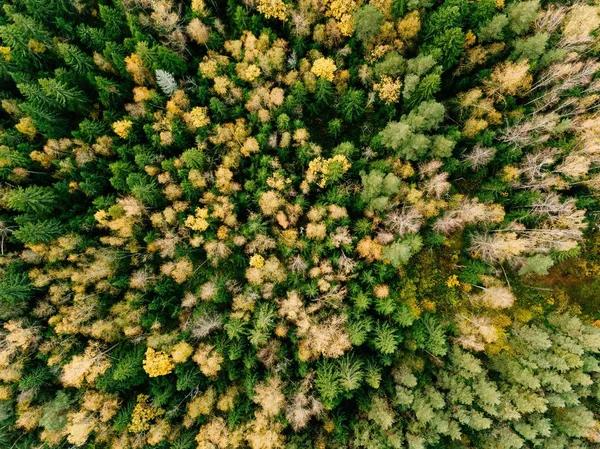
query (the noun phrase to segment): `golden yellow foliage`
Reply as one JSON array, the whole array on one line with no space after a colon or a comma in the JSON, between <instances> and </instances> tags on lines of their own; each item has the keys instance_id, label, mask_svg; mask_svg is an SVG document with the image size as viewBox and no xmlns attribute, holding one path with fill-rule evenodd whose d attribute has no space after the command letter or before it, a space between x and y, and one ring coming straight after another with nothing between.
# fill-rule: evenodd
<instances>
[{"instance_id":1,"label":"golden yellow foliage","mask_svg":"<svg viewBox=\"0 0 600 449\"><path fill-rule=\"evenodd\" d=\"M213 417L208 423L201 426L198 434L196 437L196 441L198 444L197 449L235 449L240 446L241 440L241 429L234 431L230 431L225 421L222 417Z\"/></svg>"},{"instance_id":2,"label":"golden yellow foliage","mask_svg":"<svg viewBox=\"0 0 600 449\"><path fill-rule=\"evenodd\" d=\"M141 85L146 83L152 80L152 75L149 70L145 67L142 59L137 55L137 54L133 53L124 59L126 66L126 70L131 74L133 78L135 83Z\"/></svg>"},{"instance_id":3,"label":"golden yellow foliage","mask_svg":"<svg viewBox=\"0 0 600 449\"><path fill-rule=\"evenodd\" d=\"M210 119L208 116L208 107L194 107L192 110L183 114L183 118L186 125L190 131L195 131L200 128L206 126L210 123Z\"/></svg>"},{"instance_id":4,"label":"golden yellow foliage","mask_svg":"<svg viewBox=\"0 0 600 449\"><path fill-rule=\"evenodd\" d=\"M388 104L397 103L400 97L402 82L398 79L394 79L388 76L382 76L382 77L379 83L375 83L373 87L376 93L378 93L381 100Z\"/></svg>"},{"instance_id":5,"label":"golden yellow foliage","mask_svg":"<svg viewBox=\"0 0 600 449\"><path fill-rule=\"evenodd\" d=\"M216 405L217 409L225 412L233 409L235 402L235 400L239 394L238 387L233 386L228 388L224 394L220 397Z\"/></svg>"},{"instance_id":6,"label":"golden yellow foliage","mask_svg":"<svg viewBox=\"0 0 600 449\"><path fill-rule=\"evenodd\" d=\"M205 0L192 0L191 4L191 8L193 12L199 14L203 14L205 11Z\"/></svg>"},{"instance_id":7,"label":"golden yellow foliage","mask_svg":"<svg viewBox=\"0 0 600 449\"><path fill-rule=\"evenodd\" d=\"M265 262L265 260L261 255L257 254L255 254L250 258L249 265L252 267L258 268L259 269L263 267Z\"/></svg>"},{"instance_id":8,"label":"golden yellow foliage","mask_svg":"<svg viewBox=\"0 0 600 449\"><path fill-rule=\"evenodd\" d=\"M284 446L284 441L282 433L283 427L281 423L270 418L263 412L255 412L255 419L249 422L247 428L248 430L244 437L251 449L282 449Z\"/></svg>"},{"instance_id":9,"label":"golden yellow foliage","mask_svg":"<svg viewBox=\"0 0 600 449\"><path fill-rule=\"evenodd\" d=\"M258 78L261 74L260 68L255 64L249 64L245 62L241 62L236 65L236 72L239 77L244 81L251 82Z\"/></svg>"},{"instance_id":10,"label":"golden yellow foliage","mask_svg":"<svg viewBox=\"0 0 600 449\"><path fill-rule=\"evenodd\" d=\"M193 265L191 261L186 257L180 259L175 262L167 262L161 266L161 271L163 274L171 276L177 283L182 284L192 276L193 272Z\"/></svg>"},{"instance_id":11,"label":"golden yellow foliage","mask_svg":"<svg viewBox=\"0 0 600 449\"><path fill-rule=\"evenodd\" d=\"M187 26L186 30L189 36L197 43L202 45L207 43L210 37L210 28L202 22L197 18L193 18Z\"/></svg>"},{"instance_id":12,"label":"golden yellow foliage","mask_svg":"<svg viewBox=\"0 0 600 449\"><path fill-rule=\"evenodd\" d=\"M43 53L46 51L46 46L42 43L34 39L30 39L27 45L28 47L34 54Z\"/></svg>"},{"instance_id":13,"label":"golden yellow foliage","mask_svg":"<svg viewBox=\"0 0 600 449\"><path fill-rule=\"evenodd\" d=\"M359 6L355 0L322 0L326 7L325 16L334 18L336 21L335 25L336 25L341 35L348 37L352 35L354 29L353 24L353 16Z\"/></svg>"},{"instance_id":14,"label":"golden yellow foliage","mask_svg":"<svg viewBox=\"0 0 600 449\"><path fill-rule=\"evenodd\" d=\"M240 150L241 154L246 157L250 156L251 154L258 153L260 150L259 144L256 138L252 137L248 137L244 142Z\"/></svg>"},{"instance_id":15,"label":"golden yellow foliage","mask_svg":"<svg viewBox=\"0 0 600 449\"><path fill-rule=\"evenodd\" d=\"M385 284L377 284L373 289L374 296L377 298L384 298L388 297L390 292L389 290L389 286Z\"/></svg>"},{"instance_id":16,"label":"golden yellow foliage","mask_svg":"<svg viewBox=\"0 0 600 449\"><path fill-rule=\"evenodd\" d=\"M598 5L574 4L570 9L565 19L565 24L563 30L563 39L572 41L578 43L589 38L590 34L600 26L600 17Z\"/></svg>"},{"instance_id":17,"label":"golden yellow foliage","mask_svg":"<svg viewBox=\"0 0 600 449\"><path fill-rule=\"evenodd\" d=\"M157 351L149 347L146 351L143 366L144 371L151 377L156 377L166 375L173 371L175 366L170 355L162 351Z\"/></svg>"},{"instance_id":18,"label":"golden yellow foliage","mask_svg":"<svg viewBox=\"0 0 600 449\"><path fill-rule=\"evenodd\" d=\"M516 62L506 62L496 65L491 75L490 81L486 83L489 90L493 93L497 92L504 95L519 96L526 94L531 87L533 78L531 74L528 73L529 69L529 63L527 59Z\"/></svg>"},{"instance_id":19,"label":"golden yellow foliage","mask_svg":"<svg viewBox=\"0 0 600 449\"><path fill-rule=\"evenodd\" d=\"M322 188L327 184L333 166L338 166L342 175L350 169L351 165L346 156L338 154L331 158L327 159L320 157L314 159L310 162L306 173L305 180L309 183L317 183L318 186Z\"/></svg>"},{"instance_id":20,"label":"golden yellow foliage","mask_svg":"<svg viewBox=\"0 0 600 449\"><path fill-rule=\"evenodd\" d=\"M12 390L10 386L6 385L1 385L0 388L0 400L3 401L10 399L12 396Z\"/></svg>"},{"instance_id":21,"label":"golden yellow foliage","mask_svg":"<svg viewBox=\"0 0 600 449\"><path fill-rule=\"evenodd\" d=\"M510 165L506 165L503 169L504 174L502 178L503 180L508 182L516 180L519 177L520 173L519 169L517 167Z\"/></svg>"},{"instance_id":22,"label":"golden yellow foliage","mask_svg":"<svg viewBox=\"0 0 600 449\"><path fill-rule=\"evenodd\" d=\"M462 132L465 137L470 138L475 136L488 127L488 123L486 120L473 118L470 118L464 123Z\"/></svg>"},{"instance_id":23,"label":"golden yellow foliage","mask_svg":"<svg viewBox=\"0 0 600 449\"><path fill-rule=\"evenodd\" d=\"M397 28L398 34L402 40L407 41L416 37L421 28L421 23L419 14L419 10L415 9L407 14L401 19L398 21Z\"/></svg>"},{"instance_id":24,"label":"golden yellow foliage","mask_svg":"<svg viewBox=\"0 0 600 449\"><path fill-rule=\"evenodd\" d=\"M263 193L259 199L259 205L263 214L267 216L271 216L275 214L277 210L283 206L284 200L280 194L275 191L270 190Z\"/></svg>"},{"instance_id":25,"label":"golden yellow foliage","mask_svg":"<svg viewBox=\"0 0 600 449\"><path fill-rule=\"evenodd\" d=\"M196 208L194 216L190 215L186 218L185 222L185 226L186 226L196 231L200 231L200 232L204 231L208 228L209 224L207 220L209 213L207 208Z\"/></svg>"},{"instance_id":26,"label":"golden yellow foliage","mask_svg":"<svg viewBox=\"0 0 600 449\"><path fill-rule=\"evenodd\" d=\"M472 46L476 43L476 35L470 30L469 29L465 35L464 49Z\"/></svg>"},{"instance_id":27,"label":"golden yellow foliage","mask_svg":"<svg viewBox=\"0 0 600 449\"><path fill-rule=\"evenodd\" d=\"M29 431L33 430L37 426L42 414L42 407L32 407L28 401L17 403L17 415L18 417L15 424L19 428Z\"/></svg>"},{"instance_id":28,"label":"golden yellow foliage","mask_svg":"<svg viewBox=\"0 0 600 449\"><path fill-rule=\"evenodd\" d=\"M310 239L320 241L324 240L327 234L327 229L325 223L311 223L313 222L307 224L306 229L306 236Z\"/></svg>"},{"instance_id":29,"label":"golden yellow foliage","mask_svg":"<svg viewBox=\"0 0 600 449\"><path fill-rule=\"evenodd\" d=\"M326 58L322 57L314 61L310 71L319 78L323 78L329 81L333 81L335 72L337 68L333 60Z\"/></svg>"},{"instance_id":30,"label":"golden yellow foliage","mask_svg":"<svg viewBox=\"0 0 600 449\"><path fill-rule=\"evenodd\" d=\"M258 11L265 15L266 18L275 18L282 21L287 21L287 6L283 0L256 0L256 6Z\"/></svg>"},{"instance_id":31,"label":"golden yellow foliage","mask_svg":"<svg viewBox=\"0 0 600 449\"><path fill-rule=\"evenodd\" d=\"M33 139L37 133L37 130L33 121L31 117L23 117L15 127L19 132L25 135L31 139Z\"/></svg>"},{"instance_id":32,"label":"golden yellow foliage","mask_svg":"<svg viewBox=\"0 0 600 449\"><path fill-rule=\"evenodd\" d=\"M107 370L111 365L107 355L100 350L100 346L98 342L91 342L86 349L83 354L74 356L69 363L63 366L63 372L61 377L61 381L64 386L70 387L81 388L85 380L89 384L93 384L97 378Z\"/></svg>"},{"instance_id":33,"label":"golden yellow foliage","mask_svg":"<svg viewBox=\"0 0 600 449\"><path fill-rule=\"evenodd\" d=\"M159 416L163 415L165 411L163 409L154 407L149 403L149 396L144 394L139 394L137 397L137 402L134 408L128 430L133 433L140 433L146 431L150 428L150 421Z\"/></svg>"},{"instance_id":34,"label":"golden yellow foliage","mask_svg":"<svg viewBox=\"0 0 600 449\"><path fill-rule=\"evenodd\" d=\"M117 395L110 394L99 391L91 390L86 390L83 397L82 407L91 412L98 412L101 422L107 422L116 414L119 409L120 405L119 399Z\"/></svg>"},{"instance_id":35,"label":"golden yellow foliage","mask_svg":"<svg viewBox=\"0 0 600 449\"><path fill-rule=\"evenodd\" d=\"M215 404L216 398L216 392L214 388L210 387L202 394L198 396L188 403L187 408L187 416L193 420L195 420L198 416L203 415L210 415L212 412Z\"/></svg>"},{"instance_id":36,"label":"golden yellow foliage","mask_svg":"<svg viewBox=\"0 0 600 449\"><path fill-rule=\"evenodd\" d=\"M455 274L447 278L447 279L446 283L447 287L452 288L456 287L460 285L460 281L458 280L458 276Z\"/></svg>"},{"instance_id":37,"label":"golden yellow foliage","mask_svg":"<svg viewBox=\"0 0 600 449\"><path fill-rule=\"evenodd\" d=\"M12 57L10 53L11 51L11 47L5 46L0 46L0 55L5 62L7 62L11 61Z\"/></svg>"},{"instance_id":38,"label":"golden yellow foliage","mask_svg":"<svg viewBox=\"0 0 600 449\"><path fill-rule=\"evenodd\" d=\"M122 121L117 121L112 124L113 129L116 134L123 139L125 139L128 137L131 127L133 126L133 122L129 120L120 120Z\"/></svg>"},{"instance_id":39,"label":"golden yellow foliage","mask_svg":"<svg viewBox=\"0 0 600 449\"><path fill-rule=\"evenodd\" d=\"M65 430L68 434L67 441L77 446L82 446L87 440L92 432L96 429L97 423L97 419L87 411L81 411L69 413L67 425Z\"/></svg>"}]
</instances>

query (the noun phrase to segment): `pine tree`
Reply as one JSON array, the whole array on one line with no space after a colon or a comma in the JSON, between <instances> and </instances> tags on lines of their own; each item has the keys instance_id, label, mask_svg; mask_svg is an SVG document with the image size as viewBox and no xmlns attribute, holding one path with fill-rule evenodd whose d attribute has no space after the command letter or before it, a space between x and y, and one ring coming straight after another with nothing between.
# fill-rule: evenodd
<instances>
[{"instance_id":1,"label":"pine tree","mask_svg":"<svg viewBox=\"0 0 600 449\"><path fill-rule=\"evenodd\" d=\"M88 57L78 46L66 43L60 42L56 44L57 53L64 59L66 64L72 68L75 72L81 75L85 75L93 70L94 64L92 58Z\"/></svg>"},{"instance_id":2,"label":"pine tree","mask_svg":"<svg viewBox=\"0 0 600 449\"><path fill-rule=\"evenodd\" d=\"M339 381L341 388L345 391L349 391L357 389L361 384L363 376L362 366L362 362L356 359L351 355L347 354L338 359Z\"/></svg>"},{"instance_id":3,"label":"pine tree","mask_svg":"<svg viewBox=\"0 0 600 449\"><path fill-rule=\"evenodd\" d=\"M51 188L36 186L30 186L25 188L19 187L6 193L3 199L9 208L20 212L29 213L33 213L39 215L44 215L50 213L56 205L56 194Z\"/></svg>"},{"instance_id":4,"label":"pine tree","mask_svg":"<svg viewBox=\"0 0 600 449\"><path fill-rule=\"evenodd\" d=\"M0 316L3 318L11 317L15 312L21 311L31 297L33 290L26 276L22 273L12 270L8 270L2 273L0 284Z\"/></svg>"},{"instance_id":5,"label":"pine tree","mask_svg":"<svg viewBox=\"0 0 600 449\"><path fill-rule=\"evenodd\" d=\"M155 71L156 81L158 85L164 93L168 96L172 96L177 89L177 83L173 75L168 72L159 69Z\"/></svg>"},{"instance_id":6,"label":"pine tree","mask_svg":"<svg viewBox=\"0 0 600 449\"><path fill-rule=\"evenodd\" d=\"M67 83L56 78L43 78L38 80L42 90L46 96L52 103L52 105L58 109L67 109L74 112L82 111L88 103L84 92L77 88L69 86Z\"/></svg>"},{"instance_id":7,"label":"pine tree","mask_svg":"<svg viewBox=\"0 0 600 449\"><path fill-rule=\"evenodd\" d=\"M347 122L354 122L364 114L365 100L363 91L351 88L341 97L339 109L343 119Z\"/></svg>"},{"instance_id":8,"label":"pine tree","mask_svg":"<svg viewBox=\"0 0 600 449\"><path fill-rule=\"evenodd\" d=\"M444 329L437 321L433 315L427 314L418 321L415 330L415 337L418 346L434 356L444 356L447 352L447 342Z\"/></svg>"},{"instance_id":9,"label":"pine tree","mask_svg":"<svg viewBox=\"0 0 600 449\"><path fill-rule=\"evenodd\" d=\"M396 333L392 326L385 322L377 322L374 329L373 338L373 343L376 349L384 355L393 354L396 350L400 341L402 340Z\"/></svg>"},{"instance_id":10,"label":"pine tree","mask_svg":"<svg viewBox=\"0 0 600 449\"><path fill-rule=\"evenodd\" d=\"M48 219L46 220L30 222L30 221L22 223L17 230L14 231L12 235L19 241L25 243L37 244L38 243L49 243L63 233L63 227L61 223L58 219Z\"/></svg>"},{"instance_id":11,"label":"pine tree","mask_svg":"<svg viewBox=\"0 0 600 449\"><path fill-rule=\"evenodd\" d=\"M338 368L335 363L328 359L324 359L319 364L316 372L315 385L323 401L323 403L326 409L332 408L337 397L342 391L340 382L340 378Z\"/></svg>"}]
</instances>

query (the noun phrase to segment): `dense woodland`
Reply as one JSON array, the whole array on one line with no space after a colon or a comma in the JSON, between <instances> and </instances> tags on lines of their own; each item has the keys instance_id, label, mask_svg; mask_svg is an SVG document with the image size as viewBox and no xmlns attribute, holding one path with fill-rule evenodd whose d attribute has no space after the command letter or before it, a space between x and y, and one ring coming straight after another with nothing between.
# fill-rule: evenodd
<instances>
[{"instance_id":1,"label":"dense woodland","mask_svg":"<svg viewBox=\"0 0 600 449\"><path fill-rule=\"evenodd\" d=\"M591 1L445 0L0 0L0 448L177 449L460 449L580 449L600 446L600 4Z\"/></svg>"}]
</instances>

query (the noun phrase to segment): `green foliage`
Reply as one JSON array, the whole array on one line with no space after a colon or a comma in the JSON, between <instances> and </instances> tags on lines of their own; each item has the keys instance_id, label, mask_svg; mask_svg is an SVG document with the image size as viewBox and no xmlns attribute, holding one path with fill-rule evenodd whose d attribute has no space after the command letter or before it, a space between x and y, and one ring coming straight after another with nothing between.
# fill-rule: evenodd
<instances>
[{"instance_id":1,"label":"green foliage","mask_svg":"<svg viewBox=\"0 0 600 449\"><path fill-rule=\"evenodd\" d=\"M534 273L538 275L544 275L548 274L548 270L554 265L554 261L551 256L539 255L535 255L527 259L525 264L519 271L519 275L525 275L529 273Z\"/></svg>"},{"instance_id":2,"label":"green foliage","mask_svg":"<svg viewBox=\"0 0 600 449\"><path fill-rule=\"evenodd\" d=\"M58 42L56 45L57 52L67 65L73 69L78 75L85 75L93 69L93 60L78 47L74 45L62 42Z\"/></svg>"},{"instance_id":3,"label":"green foliage","mask_svg":"<svg viewBox=\"0 0 600 449\"><path fill-rule=\"evenodd\" d=\"M447 352L447 341L444 328L436 321L435 316L428 314L421 318L417 323L415 330L415 338L418 347L435 356L444 356Z\"/></svg>"},{"instance_id":4,"label":"green foliage","mask_svg":"<svg viewBox=\"0 0 600 449\"><path fill-rule=\"evenodd\" d=\"M50 219L46 220L33 222L25 222L19 226L19 228L14 231L12 235L19 241L23 243L37 244L40 243L48 243L57 238L63 232L61 222L56 219Z\"/></svg>"},{"instance_id":5,"label":"green foliage","mask_svg":"<svg viewBox=\"0 0 600 449\"><path fill-rule=\"evenodd\" d=\"M56 78L38 79L42 91L46 96L47 101L53 106L59 108L65 108L74 111L80 111L85 107L86 101L84 92L74 87L70 87L67 83Z\"/></svg>"},{"instance_id":6,"label":"green foliage","mask_svg":"<svg viewBox=\"0 0 600 449\"><path fill-rule=\"evenodd\" d=\"M18 267L3 272L0 281L0 315L3 317L8 317L23 308L31 297L33 290L28 281L27 276L23 273L18 271Z\"/></svg>"},{"instance_id":7,"label":"green foliage","mask_svg":"<svg viewBox=\"0 0 600 449\"><path fill-rule=\"evenodd\" d=\"M351 87L340 99L340 104L339 111L345 121L350 122L354 122L363 115L365 106L364 91L352 88Z\"/></svg>"},{"instance_id":8,"label":"green foliage","mask_svg":"<svg viewBox=\"0 0 600 449\"><path fill-rule=\"evenodd\" d=\"M361 175L362 184L361 199L364 202L373 210L383 210L388 206L389 198L399 192L401 181L398 177L390 173L386 175L378 170L374 170L369 173Z\"/></svg>"},{"instance_id":9,"label":"green foliage","mask_svg":"<svg viewBox=\"0 0 600 449\"><path fill-rule=\"evenodd\" d=\"M363 377L362 362L351 356L345 356L339 359L338 358L339 374L339 385L346 391L356 390L361 384Z\"/></svg>"},{"instance_id":10,"label":"green foliage","mask_svg":"<svg viewBox=\"0 0 600 449\"><path fill-rule=\"evenodd\" d=\"M357 36L360 40L366 41L370 40L376 36L384 22L384 17L382 12L375 6L368 4L361 7L354 15L354 25Z\"/></svg>"},{"instance_id":11,"label":"green foliage","mask_svg":"<svg viewBox=\"0 0 600 449\"><path fill-rule=\"evenodd\" d=\"M373 332L373 345L379 352L385 355L392 354L395 352L401 339L391 325L385 322L377 322Z\"/></svg>"},{"instance_id":12,"label":"green foliage","mask_svg":"<svg viewBox=\"0 0 600 449\"><path fill-rule=\"evenodd\" d=\"M42 414L39 422L46 430L54 431L63 429L67 423L67 416L71 408L72 400L63 390L57 392L55 398L44 406Z\"/></svg>"},{"instance_id":13,"label":"green foliage","mask_svg":"<svg viewBox=\"0 0 600 449\"><path fill-rule=\"evenodd\" d=\"M403 115L399 122L389 122L384 129L380 133L383 145L395 151L398 157L409 160L416 160L424 158L428 150L432 149L434 155L438 156L447 155L453 146L449 139L440 140L444 136L435 136L435 140L423 133L437 129L443 119L445 114L445 110L444 106L436 102L422 102L417 108L412 110L408 115Z\"/></svg>"},{"instance_id":14,"label":"green foliage","mask_svg":"<svg viewBox=\"0 0 600 449\"><path fill-rule=\"evenodd\" d=\"M488 21L483 25L481 27L477 34L480 39L484 42L495 40L502 40L503 32L504 28L509 24L509 18L504 14L497 14Z\"/></svg>"},{"instance_id":15,"label":"green foliage","mask_svg":"<svg viewBox=\"0 0 600 449\"><path fill-rule=\"evenodd\" d=\"M511 3L507 8L509 27L511 31L518 35L522 35L528 30L538 14L540 8L540 4L538 0L532 0L528 1Z\"/></svg>"},{"instance_id":16,"label":"green foliage","mask_svg":"<svg viewBox=\"0 0 600 449\"><path fill-rule=\"evenodd\" d=\"M385 56L383 60L374 65L373 69L373 73L378 77L386 76L395 77L402 75L404 73L406 66L406 62L404 58L396 52L390 52Z\"/></svg>"},{"instance_id":17,"label":"green foliage","mask_svg":"<svg viewBox=\"0 0 600 449\"><path fill-rule=\"evenodd\" d=\"M144 358L145 348L138 346L129 351L125 352L122 357L117 360L111 370L106 373L104 380L107 389L127 389L138 385L144 382L144 373L142 367L142 363Z\"/></svg>"},{"instance_id":18,"label":"green foliage","mask_svg":"<svg viewBox=\"0 0 600 449\"><path fill-rule=\"evenodd\" d=\"M538 33L530 37L515 42L514 50L511 56L515 59L527 59L530 61L535 61L543 55L545 51L549 37L548 33Z\"/></svg>"},{"instance_id":19,"label":"green foliage","mask_svg":"<svg viewBox=\"0 0 600 449\"><path fill-rule=\"evenodd\" d=\"M332 408L334 404L334 401L341 392L341 378L338 366L333 362L328 359L324 360L318 365L315 380L315 385L321 397L326 408Z\"/></svg>"},{"instance_id":20,"label":"green foliage","mask_svg":"<svg viewBox=\"0 0 600 449\"><path fill-rule=\"evenodd\" d=\"M418 234L407 235L407 236L401 240L393 243L383 249L383 258L388 261L393 266L397 268L408 263L408 262L412 256L420 251L423 245L422 239Z\"/></svg>"},{"instance_id":21,"label":"green foliage","mask_svg":"<svg viewBox=\"0 0 600 449\"><path fill-rule=\"evenodd\" d=\"M4 196L4 200L9 208L20 212L37 214L42 215L47 214L51 212L56 202L56 195L52 189L38 186L30 186L26 188L19 188L11 190Z\"/></svg>"},{"instance_id":22,"label":"green foliage","mask_svg":"<svg viewBox=\"0 0 600 449\"><path fill-rule=\"evenodd\" d=\"M126 181L128 187L133 195L141 201L150 205L155 206L160 202L161 195L156 182L153 178L141 173L132 173L127 176Z\"/></svg>"}]
</instances>

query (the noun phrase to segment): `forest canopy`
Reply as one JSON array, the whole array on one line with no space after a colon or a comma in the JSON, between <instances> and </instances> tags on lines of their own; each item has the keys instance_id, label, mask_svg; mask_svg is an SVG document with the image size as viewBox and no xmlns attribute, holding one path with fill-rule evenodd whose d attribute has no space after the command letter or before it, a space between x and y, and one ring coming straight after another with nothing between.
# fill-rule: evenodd
<instances>
[{"instance_id":1,"label":"forest canopy","mask_svg":"<svg viewBox=\"0 0 600 449\"><path fill-rule=\"evenodd\" d=\"M0 17L0 448L21 449L340 449L586 449L600 445L600 7L596 1L505 0L3 0Z\"/></svg>"}]
</instances>

